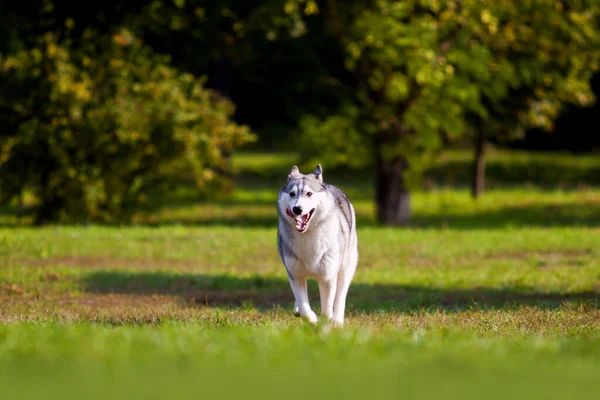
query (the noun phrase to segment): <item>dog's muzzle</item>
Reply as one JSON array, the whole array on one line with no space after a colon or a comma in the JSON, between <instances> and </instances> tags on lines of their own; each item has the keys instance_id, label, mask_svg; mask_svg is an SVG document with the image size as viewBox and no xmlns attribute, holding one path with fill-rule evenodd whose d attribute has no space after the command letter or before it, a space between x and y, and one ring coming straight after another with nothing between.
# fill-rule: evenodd
<instances>
[{"instance_id":1,"label":"dog's muzzle","mask_svg":"<svg viewBox=\"0 0 600 400\"><path fill-rule=\"evenodd\" d=\"M288 208L286 208L286 214L295 220L296 224L296 228L299 232L304 233L307 229L312 216L315 210L315 208L314 208L307 213L303 215L296 215Z\"/></svg>"}]
</instances>

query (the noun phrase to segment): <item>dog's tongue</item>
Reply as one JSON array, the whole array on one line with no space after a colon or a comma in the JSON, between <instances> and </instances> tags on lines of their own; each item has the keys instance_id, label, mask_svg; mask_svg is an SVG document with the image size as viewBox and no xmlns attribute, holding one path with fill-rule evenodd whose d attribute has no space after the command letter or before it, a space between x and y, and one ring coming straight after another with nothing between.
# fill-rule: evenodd
<instances>
[{"instance_id":1,"label":"dog's tongue","mask_svg":"<svg viewBox=\"0 0 600 400\"><path fill-rule=\"evenodd\" d=\"M297 230L301 231L305 229L306 229L307 222L309 217L309 215L308 213L302 216L299 216L295 218L296 222L296 226Z\"/></svg>"},{"instance_id":2,"label":"dog's tongue","mask_svg":"<svg viewBox=\"0 0 600 400\"><path fill-rule=\"evenodd\" d=\"M289 209L286 209L286 214L291 217L296 221L296 227L298 231L303 231L306 229L309 218L310 213L304 214L306 215L297 216L292 213Z\"/></svg>"}]
</instances>

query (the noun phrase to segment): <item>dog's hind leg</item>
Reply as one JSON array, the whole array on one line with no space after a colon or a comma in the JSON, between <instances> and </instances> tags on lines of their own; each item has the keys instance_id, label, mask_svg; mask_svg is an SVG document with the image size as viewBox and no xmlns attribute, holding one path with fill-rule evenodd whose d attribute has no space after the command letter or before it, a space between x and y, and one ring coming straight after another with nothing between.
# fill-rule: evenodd
<instances>
[{"instance_id":1,"label":"dog's hind leg","mask_svg":"<svg viewBox=\"0 0 600 400\"><path fill-rule=\"evenodd\" d=\"M295 299L295 305L294 312L298 314L303 318L307 319L311 323L317 323L317 315L311 310L308 297L307 282L306 277L292 279L290 276L290 283Z\"/></svg>"}]
</instances>

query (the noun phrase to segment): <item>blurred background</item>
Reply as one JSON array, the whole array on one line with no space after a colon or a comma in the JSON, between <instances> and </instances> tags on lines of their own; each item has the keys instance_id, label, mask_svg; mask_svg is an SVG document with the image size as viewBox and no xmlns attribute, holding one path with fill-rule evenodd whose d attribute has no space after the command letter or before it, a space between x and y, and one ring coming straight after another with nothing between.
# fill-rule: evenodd
<instances>
[{"instance_id":1,"label":"blurred background","mask_svg":"<svg viewBox=\"0 0 600 400\"><path fill-rule=\"evenodd\" d=\"M312 172L317 162L323 164L325 180L348 191L362 225L437 226L505 223L598 223L599 197L588 190L600 183L600 104L600 7L596 0L560 1L441 1L231 0L214 2L183 0L133 0L119 3L38 1L4 2L0 7L0 195L2 224L95 223L194 223L275 226L274 196L294 163L305 173ZM532 192L578 190L576 208L555 197L546 202ZM489 205L472 214L474 199L485 202ZM498 198L495 189L515 190Z\"/></svg>"}]
</instances>

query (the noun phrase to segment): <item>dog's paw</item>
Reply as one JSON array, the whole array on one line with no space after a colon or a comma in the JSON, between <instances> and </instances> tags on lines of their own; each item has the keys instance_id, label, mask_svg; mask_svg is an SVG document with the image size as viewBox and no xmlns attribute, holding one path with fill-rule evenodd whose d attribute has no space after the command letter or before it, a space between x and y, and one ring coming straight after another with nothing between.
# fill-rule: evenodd
<instances>
[{"instance_id":1,"label":"dog's paw","mask_svg":"<svg viewBox=\"0 0 600 400\"><path fill-rule=\"evenodd\" d=\"M302 317L304 319L308 320L311 324L316 324L318 319L316 313L309 308L311 307L307 307L302 310L301 310L299 306L295 306L294 309L294 315L298 317Z\"/></svg>"},{"instance_id":2,"label":"dog's paw","mask_svg":"<svg viewBox=\"0 0 600 400\"><path fill-rule=\"evenodd\" d=\"M318 320L316 313L311 310L310 309L305 318L312 324L316 324Z\"/></svg>"}]
</instances>

